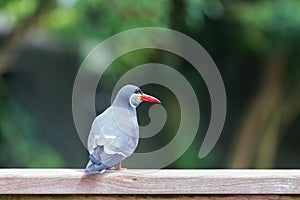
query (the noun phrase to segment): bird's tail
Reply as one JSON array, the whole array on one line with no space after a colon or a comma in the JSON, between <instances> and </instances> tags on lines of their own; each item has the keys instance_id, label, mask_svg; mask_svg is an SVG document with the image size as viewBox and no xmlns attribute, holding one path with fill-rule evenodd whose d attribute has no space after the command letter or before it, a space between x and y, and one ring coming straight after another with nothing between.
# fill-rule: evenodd
<instances>
[{"instance_id":1,"label":"bird's tail","mask_svg":"<svg viewBox=\"0 0 300 200\"><path fill-rule=\"evenodd\" d=\"M92 155L90 155L90 159L85 169L85 173L91 173L99 171L100 173L104 173L106 170L106 168L109 167L103 164L99 161Z\"/></svg>"}]
</instances>

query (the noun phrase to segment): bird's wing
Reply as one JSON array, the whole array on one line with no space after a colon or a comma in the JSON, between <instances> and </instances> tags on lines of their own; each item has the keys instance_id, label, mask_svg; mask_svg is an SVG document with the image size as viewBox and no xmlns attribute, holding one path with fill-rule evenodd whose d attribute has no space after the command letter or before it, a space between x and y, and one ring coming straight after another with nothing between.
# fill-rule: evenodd
<instances>
[{"instance_id":1,"label":"bird's wing","mask_svg":"<svg viewBox=\"0 0 300 200\"><path fill-rule=\"evenodd\" d=\"M92 155L90 155L90 159L85 169L85 173L90 173L98 171L100 171L100 173L103 173L107 168L112 167L116 165L126 158L125 157L119 154L108 154L104 152L104 150L103 146L98 146L94 151ZM97 159L100 158L100 160Z\"/></svg>"},{"instance_id":2,"label":"bird's wing","mask_svg":"<svg viewBox=\"0 0 300 200\"><path fill-rule=\"evenodd\" d=\"M96 158L100 158L99 162L100 161L103 164L109 167L115 166L116 165L127 157L124 156L119 154L111 154L105 153L104 148L103 146L99 146L94 150L93 155Z\"/></svg>"},{"instance_id":3,"label":"bird's wing","mask_svg":"<svg viewBox=\"0 0 300 200\"><path fill-rule=\"evenodd\" d=\"M98 146L102 146L105 148L105 152L109 154L115 154L117 149L113 148L115 146L112 144L116 143L116 140L118 136L114 130L108 125L110 124L103 116L99 115L95 119L92 125L89 136L88 141L88 149L90 154L92 154Z\"/></svg>"},{"instance_id":4,"label":"bird's wing","mask_svg":"<svg viewBox=\"0 0 300 200\"><path fill-rule=\"evenodd\" d=\"M93 123L91 128L90 133L88 140L88 150L91 155L99 145L104 147L104 152L110 155L117 154L127 157L132 154L136 147L138 141L138 137L133 137L123 132L114 121L111 109L108 109L100 115L96 117Z\"/></svg>"},{"instance_id":5,"label":"bird's wing","mask_svg":"<svg viewBox=\"0 0 300 200\"><path fill-rule=\"evenodd\" d=\"M105 125L105 117L103 117L103 115L107 115L107 110L102 113L102 114L97 116L94 120L91 127L88 139L88 149L91 155L92 153L92 152L97 146L98 141L100 140L109 139L109 137L105 137L105 132L103 128Z\"/></svg>"}]
</instances>

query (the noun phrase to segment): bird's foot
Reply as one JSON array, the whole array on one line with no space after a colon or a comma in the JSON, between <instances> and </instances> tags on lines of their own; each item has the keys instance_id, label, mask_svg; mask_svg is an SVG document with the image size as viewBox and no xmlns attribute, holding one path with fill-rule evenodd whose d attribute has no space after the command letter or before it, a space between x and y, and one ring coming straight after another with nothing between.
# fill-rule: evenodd
<instances>
[{"instance_id":1,"label":"bird's foot","mask_svg":"<svg viewBox=\"0 0 300 200\"><path fill-rule=\"evenodd\" d=\"M127 168L122 168L121 166L121 162L119 163L118 164L116 167L110 167L106 169L108 170L120 170L125 169Z\"/></svg>"}]
</instances>

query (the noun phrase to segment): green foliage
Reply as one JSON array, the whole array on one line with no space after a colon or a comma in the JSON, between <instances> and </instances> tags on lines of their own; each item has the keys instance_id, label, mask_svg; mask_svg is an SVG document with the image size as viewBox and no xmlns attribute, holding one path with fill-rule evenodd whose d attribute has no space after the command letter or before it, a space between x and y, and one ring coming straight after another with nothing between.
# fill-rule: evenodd
<instances>
[{"instance_id":1,"label":"green foliage","mask_svg":"<svg viewBox=\"0 0 300 200\"><path fill-rule=\"evenodd\" d=\"M5 89L1 88L2 90L0 96L0 141L1 150L0 159L1 167L35 167L39 166L48 167L63 167L64 163L62 159L55 150L48 145L43 142L38 140L35 135L35 130L36 122L30 115L27 111L25 111L19 103L13 99L8 97L5 93ZM3 163L6 161L11 161L8 163ZM14 163L13 166L10 163Z\"/></svg>"},{"instance_id":2,"label":"green foliage","mask_svg":"<svg viewBox=\"0 0 300 200\"><path fill-rule=\"evenodd\" d=\"M85 1L79 1L71 7L59 6L54 10L45 16L41 23L42 27L55 33L58 37L62 37L66 40L77 43L78 41L95 40L98 42L116 33L133 28L147 26L166 26L168 18L166 10L168 9L169 3L168 1L161 1L155 0L150 2L146 1L100 1L89 0Z\"/></svg>"},{"instance_id":3,"label":"green foliage","mask_svg":"<svg viewBox=\"0 0 300 200\"><path fill-rule=\"evenodd\" d=\"M233 104L230 111L230 130L225 131L226 137L223 141L223 145L218 144L211 154L203 160L199 160L197 156L202 139L198 136L194 143L178 161L170 167L180 168L217 166L218 162L224 164L223 160L228 151L228 147L235 138L231 135L238 127L243 126L240 118L245 110L249 109L247 103L255 98L255 94L248 91L260 88L255 84L261 76L259 68L263 68L266 61L272 55L277 52L284 54L284 58L288 60L283 71L284 93L289 94L291 90L296 91L299 84L300 20L300 0L231 1L209 0L183 0L181 4L175 4L181 1L161 0L121 0L57 0L54 7L43 13L34 27L54 39L57 43L66 48L78 48L79 56L78 60L83 60L90 51L100 42L113 35L133 28L154 26L176 28L200 42L208 51L217 63L224 78L230 100L228 104ZM55 149L49 145L43 143L36 134L37 120L16 100L7 88L5 82L0 82L0 141L1 147L0 162L9 161L15 165L30 167L34 166L55 167L65 166L64 162ZM149 62L159 62L172 66L184 74L191 83L205 109L211 107L205 85L186 62L167 53L149 49L127 53L113 63L104 74L102 84L105 89L111 88L123 73L138 65ZM0 32L2 22L12 30L23 25L24 21L39 9L39 5L46 1L38 0L0 0ZM176 132L176 126L169 125L165 127L167 133L157 143L169 142L174 137L170 133ZM201 118L199 135L205 132L209 119L209 111ZM135 41L125 41L117 47L116 51L120 50ZM180 113L177 111L172 113L171 122L178 125L176 117ZM170 100L169 106L179 106ZM161 95L167 100L171 95L164 96L161 91Z\"/></svg>"},{"instance_id":4,"label":"green foliage","mask_svg":"<svg viewBox=\"0 0 300 200\"><path fill-rule=\"evenodd\" d=\"M27 17L31 15L36 9L37 5L37 0L31 0L33 1L25 0L4 0L0 1L0 11L7 19L11 24L12 25L14 26L18 24Z\"/></svg>"},{"instance_id":5,"label":"green foliage","mask_svg":"<svg viewBox=\"0 0 300 200\"><path fill-rule=\"evenodd\" d=\"M256 1L251 3L246 1L238 4L234 6L232 17L235 21L239 22L243 27L244 40L249 48L260 51L273 51L277 49L282 48L282 46L287 47L291 44L292 46L299 36L300 30L300 15L299 11L300 7L300 2L296 0L286 1L281 0L277 1Z\"/></svg>"}]
</instances>

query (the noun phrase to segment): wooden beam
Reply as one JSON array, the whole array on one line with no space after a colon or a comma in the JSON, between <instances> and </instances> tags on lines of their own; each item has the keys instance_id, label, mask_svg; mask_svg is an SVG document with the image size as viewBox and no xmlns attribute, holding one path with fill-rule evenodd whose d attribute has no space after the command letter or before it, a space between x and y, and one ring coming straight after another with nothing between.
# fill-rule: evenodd
<instances>
[{"instance_id":1,"label":"wooden beam","mask_svg":"<svg viewBox=\"0 0 300 200\"><path fill-rule=\"evenodd\" d=\"M277 195L280 194L300 194L300 170L141 170L135 169L116 171L109 171L103 174L95 174L87 175L80 169L0 169L0 194L63 194L99 194L108 195L121 194L125 195L160 194L196 194L229 195L252 194L258 195L269 194Z\"/></svg>"},{"instance_id":2,"label":"wooden beam","mask_svg":"<svg viewBox=\"0 0 300 200\"><path fill-rule=\"evenodd\" d=\"M173 194L169 195L115 195L102 195L93 194L89 195L85 194L59 195L51 195L1 195L0 200L42 200L40 199L47 200L92 200L125 200L123 199L132 200L168 200L172 199L189 200L295 200L300 198L293 195L177 195Z\"/></svg>"}]
</instances>

